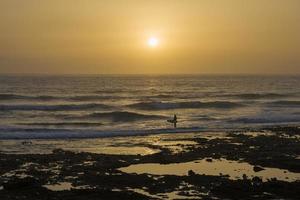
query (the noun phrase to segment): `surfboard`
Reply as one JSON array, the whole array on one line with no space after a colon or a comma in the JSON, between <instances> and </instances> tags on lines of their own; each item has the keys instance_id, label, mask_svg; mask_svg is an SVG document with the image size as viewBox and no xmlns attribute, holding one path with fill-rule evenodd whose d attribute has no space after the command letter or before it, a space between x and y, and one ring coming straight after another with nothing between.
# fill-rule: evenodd
<instances>
[{"instance_id":1,"label":"surfboard","mask_svg":"<svg viewBox=\"0 0 300 200\"><path fill-rule=\"evenodd\" d=\"M177 123L177 120L167 120L167 122L172 123Z\"/></svg>"}]
</instances>

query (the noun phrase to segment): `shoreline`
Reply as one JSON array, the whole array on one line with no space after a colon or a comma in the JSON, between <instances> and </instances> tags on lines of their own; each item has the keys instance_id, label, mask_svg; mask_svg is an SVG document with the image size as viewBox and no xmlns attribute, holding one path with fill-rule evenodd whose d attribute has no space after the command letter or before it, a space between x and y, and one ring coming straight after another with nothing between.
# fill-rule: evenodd
<instances>
[{"instance_id":1,"label":"shoreline","mask_svg":"<svg viewBox=\"0 0 300 200\"><path fill-rule=\"evenodd\" d=\"M77 129L73 130L69 129L41 129L41 133L34 133L31 135L29 135L30 131L37 131L40 129L20 129L20 131L11 129L20 136L14 136L10 133L5 135L0 135L0 141L11 140L44 140L75 139L98 139L103 138L124 137L143 136L165 134L197 133L214 132L223 132L246 131L250 130L252 131L265 129L280 128L288 128L299 127L297 123L293 123L276 124L249 126L244 127L240 126L236 127L220 127L216 128L204 127L189 127L167 128L154 129L136 130L103 130L105 131L97 130L93 130ZM58 130L62 132L54 132ZM47 135L48 132L51 135ZM88 134L85 133L88 132Z\"/></svg>"}]
</instances>

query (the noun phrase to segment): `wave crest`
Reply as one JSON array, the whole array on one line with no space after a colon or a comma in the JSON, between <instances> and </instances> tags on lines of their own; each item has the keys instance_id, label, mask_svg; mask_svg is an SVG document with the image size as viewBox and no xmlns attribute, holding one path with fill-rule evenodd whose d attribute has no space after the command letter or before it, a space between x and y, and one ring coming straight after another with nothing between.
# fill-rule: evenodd
<instances>
[{"instance_id":1,"label":"wave crest","mask_svg":"<svg viewBox=\"0 0 300 200\"><path fill-rule=\"evenodd\" d=\"M95 101L100 100L111 99L122 98L118 96L104 95L87 95L69 96L56 96L44 95L36 96L24 95L14 94L10 94L2 93L4 94L0 94L0 101L9 100L21 100L40 101L52 101L56 100L75 101Z\"/></svg>"},{"instance_id":2,"label":"wave crest","mask_svg":"<svg viewBox=\"0 0 300 200\"><path fill-rule=\"evenodd\" d=\"M259 99L276 98L281 98L290 96L292 95L286 94L270 93L242 93L240 94L232 94L216 95L219 97L232 97L244 99Z\"/></svg>"},{"instance_id":3,"label":"wave crest","mask_svg":"<svg viewBox=\"0 0 300 200\"><path fill-rule=\"evenodd\" d=\"M122 111L115 111L113 112L97 112L79 117L79 118L90 119L108 119L114 122L128 122L142 120L151 120L167 118L165 116L157 115L149 115L132 112Z\"/></svg>"},{"instance_id":4,"label":"wave crest","mask_svg":"<svg viewBox=\"0 0 300 200\"><path fill-rule=\"evenodd\" d=\"M111 108L110 106L103 104L91 103L93 104L72 104L52 105L35 105L27 104L23 105L19 104L15 105L0 105L0 111L70 111L83 110L102 109L106 109Z\"/></svg>"},{"instance_id":5,"label":"wave crest","mask_svg":"<svg viewBox=\"0 0 300 200\"><path fill-rule=\"evenodd\" d=\"M21 99L26 98L26 96L13 94L9 93L3 93L1 94L0 95L0 100L8 100Z\"/></svg>"},{"instance_id":6,"label":"wave crest","mask_svg":"<svg viewBox=\"0 0 300 200\"><path fill-rule=\"evenodd\" d=\"M46 123L47 122L43 123L18 123L18 125L33 126L71 126L88 127L97 127L103 125L102 123L94 122L52 122Z\"/></svg>"},{"instance_id":7,"label":"wave crest","mask_svg":"<svg viewBox=\"0 0 300 200\"><path fill-rule=\"evenodd\" d=\"M237 123L250 124L256 124L273 123L291 123L300 122L300 118L298 117L274 117L270 118L264 117L250 118L244 117L246 118L240 118L232 120L229 120L229 122Z\"/></svg>"},{"instance_id":8,"label":"wave crest","mask_svg":"<svg viewBox=\"0 0 300 200\"><path fill-rule=\"evenodd\" d=\"M178 109L199 108L208 108L227 109L242 107L243 105L244 104L234 102L224 101L203 102L197 101L192 101L190 102L179 102L175 103L171 102L144 102L136 103L128 105L128 107L144 110L159 110Z\"/></svg>"},{"instance_id":9,"label":"wave crest","mask_svg":"<svg viewBox=\"0 0 300 200\"><path fill-rule=\"evenodd\" d=\"M268 104L272 106L286 106L299 107L300 105L300 101L290 101L287 100L283 101L277 101L269 102Z\"/></svg>"}]
</instances>

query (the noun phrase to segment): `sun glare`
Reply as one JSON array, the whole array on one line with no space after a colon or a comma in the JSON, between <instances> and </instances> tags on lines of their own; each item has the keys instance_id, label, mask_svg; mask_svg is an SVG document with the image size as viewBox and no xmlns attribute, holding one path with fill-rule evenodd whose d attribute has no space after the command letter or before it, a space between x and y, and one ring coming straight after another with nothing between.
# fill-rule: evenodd
<instances>
[{"instance_id":1,"label":"sun glare","mask_svg":"<svg viewBox=\"0 0 300 200\"><path fill-rule=\"evenodd\" d=\"M154 47L158 46L159 42L159 40L155 37L150 37L148 40L148 46L153 47Z\"/></svg>"}]
</instances>

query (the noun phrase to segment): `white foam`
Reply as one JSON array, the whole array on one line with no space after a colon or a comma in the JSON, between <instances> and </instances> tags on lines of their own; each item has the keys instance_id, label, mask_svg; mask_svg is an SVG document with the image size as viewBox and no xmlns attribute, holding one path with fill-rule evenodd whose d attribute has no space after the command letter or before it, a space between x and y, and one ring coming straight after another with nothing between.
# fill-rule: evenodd
<instances>
[{"instance_id":1,"label":"white foam","mask_svg":"<svg viewBox=\"0 0 300 200\"><path fill-rule=\"evenodd\" d=\"M10 130L12 129L6 129L6 131L1 130L0 135L0 139L53 139L76 138L90 138L109 137L122 136L145 135L153 134L170 133L179 133L196 132L200 132L206 130L206 129L198 127L191 127L193 128L188 128L166 129L159 129L137 130L107 131L90 130L76 129L78 130L62 129L33 129L25 131L20 130L16 129Z\"/></svg>"}]
</instances>

